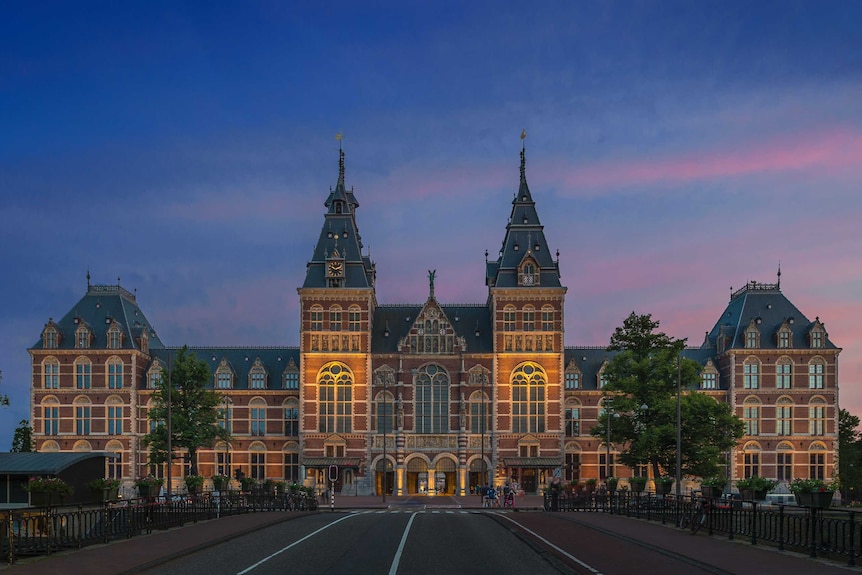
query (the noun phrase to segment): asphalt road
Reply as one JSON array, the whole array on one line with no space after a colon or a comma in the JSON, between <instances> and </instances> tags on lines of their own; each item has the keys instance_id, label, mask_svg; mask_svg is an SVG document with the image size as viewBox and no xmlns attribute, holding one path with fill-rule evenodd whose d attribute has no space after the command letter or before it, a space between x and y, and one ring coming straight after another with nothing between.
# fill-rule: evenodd
<instances>
[{"instance_id":1,"label":"asphalt road","mask_svg":"<svg viewBox=\"0 0 862 575\"><path fill-rule=\"evenodd\" d=\"M370 510L347 513L322 513L279 524L162 565L145 573L194 575L213 574L263 575L271 573L334 574L411 574L493 573L497 575L530 573L537 575L575 572L526 542L513 525L500 519L498 514L472 510Z\"/></svg>"}]
</instances>

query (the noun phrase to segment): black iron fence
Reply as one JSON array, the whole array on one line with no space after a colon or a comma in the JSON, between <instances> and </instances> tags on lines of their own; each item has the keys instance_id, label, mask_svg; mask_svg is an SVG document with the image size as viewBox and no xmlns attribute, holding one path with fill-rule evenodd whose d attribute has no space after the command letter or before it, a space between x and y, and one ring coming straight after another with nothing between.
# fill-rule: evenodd
<instances>
[{"instance_id":1,"label":"black iron fence","mask_svg":"<svg viewBox=\"0 0 862 575\"><path fill-rule=\"evenodd\" d=\"M629 492L591 493L565 494L557 499L555 508L551 496L545 495L544 502L545 510L611 513L679 526L694 526L692 533L725 534L730 540L743 539L755 545L765 543L784 549L808 553L812 557L824 557L836 560L845 560L849 566L855 566L862 549L862 533L853 510L768 504L736 500L703 499L696 495L676 499L673 495L638 494Z\"/></svg>"},{"instance_id":2,"label":"black iron fence","mask_svg":"<svg viewBox=\"0 0 862 575\"><path fill-rule=\"evenodd\" d=\"M252 512L301 510L314 511L319 507L316 498L302 493L290 494L224 492L175 497L170 502L163 498L142 498L98 505L67 507L28 508L0 511L0 554L10 565L22 557L51 554L59 551L122 539L210 519Z\"/></svg>"}]
</instances>

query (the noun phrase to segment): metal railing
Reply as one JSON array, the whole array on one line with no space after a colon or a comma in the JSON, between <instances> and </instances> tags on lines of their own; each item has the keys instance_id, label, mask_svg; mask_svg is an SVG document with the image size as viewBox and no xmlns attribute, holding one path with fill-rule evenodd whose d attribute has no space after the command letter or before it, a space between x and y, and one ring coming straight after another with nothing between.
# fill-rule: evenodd
<instances>
[{"instance_id":1,"label":"metal railing","mask_svg":"<svg viewBox=\"0 0 862 575\"><path fill-rule=\"evenodd\" d=\"M162 498L140 498L111 503L65 507L26 508L0 511L0 555L10 564L23 557L50 554L69 549L77 549L90 545L125 539L157 530L164 530L200 521L253 512L298 510L315 512L318 508L317 499L304 493L292 494L244 493L231 491L219 494L210 492L191 496L176 496L169 502Z\"/></svg>"},{"instance_id":2,"label":"metal railing","mask_svg":"<svg viewBox=\"0 0 862 575\"><path fill-rule=\"evenodd\" d=\"M854 567L862 549L862 531L857 523L855 512L851 510L764 504L738 500L702 500L697 494L677 499L673 495L639 494L628 492L603 493L566 494L557 499L556 511L603 512L675 525L692 524L695 514L704 509L704 520L699 531L709 534L726 534L729 539L745 539L754 545L765 543L776 546L780 550L788 549L808 553L810 557L822 557L846 561L849 566ZM552 512L553 503L550 496L544 495L544 509Z\"/></svg>"}]
</instances>

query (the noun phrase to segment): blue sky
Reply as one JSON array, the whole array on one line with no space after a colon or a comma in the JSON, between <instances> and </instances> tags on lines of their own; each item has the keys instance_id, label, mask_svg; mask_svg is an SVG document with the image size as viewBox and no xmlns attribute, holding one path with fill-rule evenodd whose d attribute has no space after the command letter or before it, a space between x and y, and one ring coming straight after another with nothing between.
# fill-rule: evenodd
<instances>
[{"instance_id":1,"label":"blue sky","mask_svg":"<svg viewBox=\"0 0 862 575\"><path fill-rule=\"evenodd\" d=\"M323 203L337 176L337 132L343 131L348 182L359 200L358 224L378 268L378 300L382 303L420 303L427 295L426 269L437 269L437 297L445 303L484 303L484 251L498 252L517 185L521 129L527 129L527 175L551 249L560 250L568 345L603 345L629 312L651 313L668 333L697 345L722 312L731 290L750 280L772 282L780 260L783 292L811 319L819 315L841 352L841 406L862 413L862 282L860 216L862 201L862 41L857 33L862 7L849 2L445 2L305 3L251 2L32 2L0 7L0 311L0 391L10 394L12 406L0 411L0 449L8 449L16 422L29 416L28 352L49 317L61 317L84 295L88 267L95 283L120 283L137 292L140 305L168 345L295 345L298 341L298 287L322 221Z\"/></svg>"}]
</instances>

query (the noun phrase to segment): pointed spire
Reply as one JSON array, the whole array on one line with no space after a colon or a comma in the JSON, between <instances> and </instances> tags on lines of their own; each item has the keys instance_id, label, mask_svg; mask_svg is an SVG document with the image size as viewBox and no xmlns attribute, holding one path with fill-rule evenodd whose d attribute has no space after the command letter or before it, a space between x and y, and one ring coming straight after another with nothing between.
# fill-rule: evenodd
<instances>
[{"instance_id":1,"label":"pointed spire","mask_svg":"<svg viewBox=\"0 0 862 575\"><path fill-rule=\"evenodd\" d=\"M781 269L780 260L778 265L777 280L777 287L780 291L781 275Z\"/></svg>"},{"instance_id":2,"label":"pointed spire","mask_svg":"<svg viewBox=\"0 0 862 575\"><path fill-rule=\"evenodd\" d=\"M89 291L91 284L91 277L89 267L87 269L87 273L86 277L87 281L87 288Z\"/></svg>"},{"instance_id":3,"label":"pointed spire","mask_svg":"<svg viewBox=\"0 0 862 575\"><path fill-rule=\"evenodd\" d=\"M345 169L344 162L344 152L340 147L339 152L339 174L337 186L344 188L345 183L344 182Z\"/></svg>"}]
</instances>

